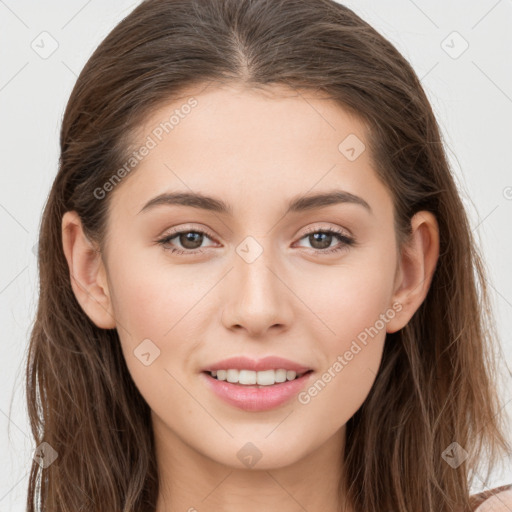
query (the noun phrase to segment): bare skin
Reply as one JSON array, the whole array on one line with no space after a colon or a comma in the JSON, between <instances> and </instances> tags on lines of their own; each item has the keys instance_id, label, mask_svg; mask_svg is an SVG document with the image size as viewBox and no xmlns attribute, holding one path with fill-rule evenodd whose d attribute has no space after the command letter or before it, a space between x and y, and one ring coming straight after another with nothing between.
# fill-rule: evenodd
<instances>
[{"instance_id":1,"label":"bare skin","mask_svg":"<svg viewBox=\"0 0 512 512\"><path fill-rule=\"evenodd\" d=\"M350 133L365 142L365 126L331 100L274 86L271 93L224 86L190 91L198 103L111 193L106 252L100 256L84 235L76 212L67 212L62 219L63 243L74 291L81 306L99 328L117 328L130 374L151 408L161 486L156 511L256 511L351 510L349 505L338 502L337 483L343 469L342 452L345 440L345 425L366 399L378 371L386 335L405 326L426 297L439 253L438 224L430 212L419 212L412 220L413 235L407 250L397 253L391 195L374 173L369 150L364 150L352 161L337 147ZM222 401L202 382L201 369L213 361L241 354L257 359L276 354L313 368L312 384L330 370L331 380L317 393L306 393L276 408L258 412L245 411ZM139 212L154 196L171 191L197 192L220 199L231 206L233 215L180 205L159 205ZM284 214L291 198L334 190L345 190L363 199L372 211L357 203L340 203ZM157 125L189 97L155 110L139 132L138 148ZM189 252L175 255L156 242L173 231L206 232L195 246L179 235L166 245ZM145 338L159 348L161 354L147 367L133 353ZM250 441L262 456L251 468L236 455ZM374 326L378 331L349 359L344 357L364 330ZM314 238L311 233L335 228L357 243L348 246L334 235ZM250 250L263 252L249 263L236 250L250 236ZM342 370L332 370L339 355L345 358ZM340 252L325 252L339 246Z\"/></svg>"}]
</instances>

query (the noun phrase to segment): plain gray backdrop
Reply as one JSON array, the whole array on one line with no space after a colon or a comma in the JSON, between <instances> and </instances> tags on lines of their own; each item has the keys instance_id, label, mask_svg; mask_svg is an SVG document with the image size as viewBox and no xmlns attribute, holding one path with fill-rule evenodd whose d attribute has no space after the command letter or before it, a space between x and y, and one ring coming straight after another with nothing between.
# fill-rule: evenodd
<instances>
[{"instance_id":1,"label":"plain gray backdrop","mask_svg":"<svg viewBox=\"0 0 512 512\"><path fill-rule=\"evenodd\" d=\"M139 3L120 0L29 1L0 0L0 234L1 238L0 309L2 332L0 407L0 512L24 510L29 470L34 450L25 407L24 374L27 343L37 304L38 280L35 247L42 210L57 170L60 124L65 106L78 74L93 51L113 27ZM512 365L512 237L510 227L512 215L512 127L512 0L451 1L441 0L356 0L344 2L392 42L414 67L429 97L440 124L454 174L470 216L472 228L483 249L503 353L510 369ZM500 387L504 415L512 417L512 383L509 377ZM495 475L491 487L512 482L512 463L504 473Z\"/></svg>"}]
</instances>

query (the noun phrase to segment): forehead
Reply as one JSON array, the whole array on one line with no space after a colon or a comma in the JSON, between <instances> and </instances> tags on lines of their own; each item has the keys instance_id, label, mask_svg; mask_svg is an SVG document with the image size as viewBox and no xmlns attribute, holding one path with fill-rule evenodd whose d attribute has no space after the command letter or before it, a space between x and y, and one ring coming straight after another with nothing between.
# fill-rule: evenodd
<instances>
[{"instance_id":1,"label":"forehead","mask_svg":"<svg viewBox=\"0 0 512 512\"><path fill-rule=\"evenodd\" d=\"M137 132L133 146L140 154L143 146L151 147L139 160L136 166L114 196L113 203L124 203L133 215L137 213L152 196L168 191L192 191L221 197L234 207L256 205L264 201L284 201L298 194L341 186L350 193L367 196L380 191L366 143L366 127L361 120L324 95L308 91L301 91L281 86L268 87L263 90L253 90L230 86L203 86L159 107L150 114Z\"/></svg>"},{"instance_id":2,"label":"forehead","mask_svg":"<svg viewBox=\"0 0 512 512\"><path fill-rule=\"evenodd\" d=\"M297 151L299 142L307 148L322 149L319 144L331 150L334 142L336 151L339 142L351 132L362 140L366 139L366 128L361 119L324 94L274 85L259 89L250 89L235 85L215 86L209 85L200 89L192 89L181 97L159 107L147 117L138 137L152 134L159 144L171 138L181 142L180 133L185 139L193 130L195 139L205 143L212 142L227 147L243 148L247 151L264 143L275 153L282 153L291 146Z\"/></svg>"}]
</instances>

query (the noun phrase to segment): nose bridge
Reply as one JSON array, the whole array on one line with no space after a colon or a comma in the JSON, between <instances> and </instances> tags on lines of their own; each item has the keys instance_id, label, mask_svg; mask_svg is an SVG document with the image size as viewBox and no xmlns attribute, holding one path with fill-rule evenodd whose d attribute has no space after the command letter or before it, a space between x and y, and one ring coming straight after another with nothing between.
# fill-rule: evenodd
<instances>
[{"instance_id":1,"label":"nose bridge","mask_svg":"<svg viewBox=\"0 0 512 512\"><path fill-rule=\"evenodd\" d=\"M237 246L232 275L233 288L229 295L229 300L225 308L223 317L227 328L238 324L253 333L264 331L275 324L284 325L288 324L290 315L288 290L279 277L279 258L275 257L273 249L266 243L270 238L248 236Z\"/></svg>"}]
</instances>

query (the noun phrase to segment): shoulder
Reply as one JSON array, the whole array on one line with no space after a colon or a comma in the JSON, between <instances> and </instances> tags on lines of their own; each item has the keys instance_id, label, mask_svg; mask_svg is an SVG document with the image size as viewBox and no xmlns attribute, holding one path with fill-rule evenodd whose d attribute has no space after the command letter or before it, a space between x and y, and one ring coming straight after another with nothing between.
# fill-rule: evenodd
<instances>
[{"instance_id":1,"label":"shoulder","mask_svg":"<svg viewBox=\"0 0 512 512\"><path fill-rule=\"evenodd\" d=\"M472 496L471 498L473 506L472 510L476 512L512 512L512 484L509 484L485 491Z\"/></svg>"}]
</instances>

